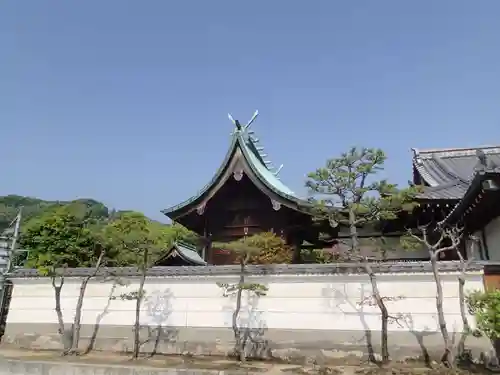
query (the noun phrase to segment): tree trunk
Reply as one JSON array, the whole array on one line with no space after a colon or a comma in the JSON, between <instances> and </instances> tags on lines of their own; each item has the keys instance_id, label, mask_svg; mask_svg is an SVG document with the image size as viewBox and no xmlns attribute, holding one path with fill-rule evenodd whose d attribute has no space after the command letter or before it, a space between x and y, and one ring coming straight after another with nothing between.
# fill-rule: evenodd
<instances>
[{"instance_id":1,"label":"tree trunk","mask_svg":"<svg viewBox=\"0 0 500 375\"><path fill-rule=\"evenodd\" d=\"M468 320L466 306L466 300L464 286L465 288L465 270L462 271L458 278L459 284L459 296L460 312L462 320L463 326L462 333L458 344L457 351L458 356L462 357L465 353L465 342L468 335L470 334L471 330Z\"/></svg>"},{"instance_id":2,"label":"tree trunk","mask_svg":"<svg viewBox=\"0 0 500 375\"><path fill-rule=\"evenodd\" d=\"M361 261L370 279L372 290L372 296L375 300L381 312L382 320L382 327L381 338L382 348L381 346L382 354L382 359L385 363L389 358L387 338L388 312L379 291L376 276L367 259L360 253L358 234L356 224L356 215L352 208L349 208L349 218L350 236L352 249L351 250ZM375 361L375 358L372 352L370 352L370 361ZM373 345L369 343L370 347Z\"/></svg>"},{"instance_id":3,"label":"tree trunk","mask_svg":"<svg viewBox=\"0 0 500 375\"><path fill-rule=\"evenodd\" d=\"M382 362L385 363L389 362L390 358L388 346L388 328L389 314L379 290L376 275L373 270L368 261L365 259L364 265L367 273L370 279L372 290L372 295L375 300L378 307L381 313L381 352Z\"/></svg>"},{"instance_id":4,"label":"tree trunk","mask_svg":"<svg viewBox=\"0 0 500 375\"><path fill-rule=\"evenodd\" d=\"M87 286L91 278L95 277L101 265L102 260L104 255L104 251L101 252L95 266L93 273L84 278L81 285L74 318L73 329L72 342L70 350L70 353L77 353L78 349L81 327L81 318L83 303L84 298Z\"/></svg>"},{"instance_id":5,"label":"tree trunk","mask_svg":"<svg viewBox=\"0 0 500 375\"><path fill-rule=\"evenodd\" d=\"M73 326L73 331L72 344L70 349L70 353L76 353L78 349L79 340L80 336L81 324L81 315L86 288L92 276L88 275L90 276L85 277L80 287L79 297L77 302L75 314Z\"/></svg>"},{"instance_id":6,"label":"tree trunk","mask_svg":"<svg viewBox=\"0 0 500 375\"><path fill-rule=\"evenodd\" d=\"M243 286L245 281L245 277L244 273L245 269L245 261L242 255L242 259L240 261L240 273L237 292L236 297L236 306L232 316L232 327L235 339L235 353L239 358L240 362L245 362L246 358L243 338L240 331L237 320L241 309L242 300L242 296Z\"/></svg>"},{"instance_id":7,"label":"tree trunk","mask_svg":"<svg viewBox=\"0 0 500 375\"><path fill-rule=\"evenodd\" d=\"M437 253L433 251L430 257L434 279L436 284L436 306L438 317L438 321L441 333L443 338L445 349L441 360L445 365L449 367L453 367L454 363L453 352L451 346L451 342L448 330L446 324L443 307L443 293L441 279L439 272L438 266Z\"/></svg>"},{"instance_id":8,"label":"tree trunk","mask_svg":"<svg viewBox=\"0 0 500 375\"><path fill-rule=\"evenodd\" d=\"M55 311L57 316L58 322L58 332L60 336L63 347L63 354L67 354L68 346L66 342L66 336L65 327L61 305L61 294L62 288L64 284L64 276L61 276L61 280L59 284L60 285L56 285L56 276L52 276L51 279L54 290L55 298Z\"/></svg>"},{"instance_id":9,"label":"tree trunk","mask_svg":"<svg viewBox=\"0 0 500 375\"><path fill-rule=\"evenodd\" d=\"M354 213L353 208L349 208L349 217L350 237L351 241L352 251L359 252L359 242L356 224L355 225L356 220L355 211Z\"/></svg>"},{"instance_id":10,"label":"tree trunk","mask_svg":"<svg viewBox=\"0 0 500 375\"><path fill-rule=\"evenodd\" d=\"M137 296L136 301L135 315L134 334L134 338L133 359L137 359L139 355L140 345L140 310L144 292L144 288L147 271L148 267L147 268L148 260L148 249L144 249L143 257L142 272Z\"/></svg>"}]
</instances>

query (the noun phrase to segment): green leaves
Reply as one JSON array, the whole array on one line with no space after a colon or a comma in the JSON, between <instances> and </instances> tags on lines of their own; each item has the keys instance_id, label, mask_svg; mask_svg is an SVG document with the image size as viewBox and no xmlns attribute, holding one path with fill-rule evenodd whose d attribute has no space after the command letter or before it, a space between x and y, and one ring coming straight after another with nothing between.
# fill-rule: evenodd
<instances>
[{"instance_id":1,"label":"green leaves","mask_svg":"<svg viewBox=\"0 0 500 375\"><path fill-rule=\"evenodd\" d=\"M346 225L361 225L375 221L396 219L398 213L404 211L410 211L417 205L412 201L418 191L414 186L402 190L384 179L376 181L376 174L383 170L386 157L381 149L359 148L352 147L348 152L344 153L338 158L328 160L325 166L309 174L306 184L315 204L317 216L330 219L331 222Z\"/></svg>"},{"instance_id":2,"label":"green leaves","mask_svg":"<svg viewBox=\"0 0 500 375\"><path fill-rule=\"evenodd\" d=\"M149 249L150 258L153 263L173 242L178 240L194 244L199 240L197 235L178 224L166 225L149 219L141 213L132 211L110 212L102 203L89 199L85 199L66 203L54 203L45 207L43 213L33 217L23 224L21 230L20 247L30 251L26 264L27 267L43 270L47 267L60 267L64 265L71 267L93 267L103 248L106 253L104 258L106 266L140 266L143 258L139 254L144 249Z\"/></svg>"},{"instance_id":3,"label":"green leaves","mask_svg":"<svg viewBox=\"0 0 500 375\"><path fill-rule=\"evenodd\" d=\"M30 250L27 261L27 266L43 270L47 267L49 268L66 266L71 267L91 267L93 263L99 257L96 253L97 244L94 236L91 231L87 228L85 220L76 216L66 207L61 207L53 212L47 213L35 221L30 222L30 224L22 233L20 246Z\"/></svg>"},{"instance_id":4,"label":"green leaves","mask_svg":"<svg viewBox=\"0 0 500 375\"><path fill-rule=\"evenodd\" d=\"M487 337L492 340L500 338L500 290L495 289L491 291L474 291L467 296L467 304L470 313L474 315L476 320L477 330L473 332L475 336L485 335Z\"/></svg>"},{"instance_id":5,"label":"green leaves","mask_svg":"<svg viewBox=\"0 0 500 375\"><path fill-rule=\"evenodd\" d=\"M214 243L211 245L215 248L225 249L232 252L237 255L238 260L244 259L246 264L290 264L292 256L292 251L286 244L282 238L270 232L263 232L251 236L242 238L236 241L225 243Z\"/></svg>"},{"instance_id":6,"label":"green leaves","mask_svg":"<svg viewBox=\"0 0 500 375\"><path fill-rule=\"evenodd\" d=\"M267 286L257 283L241 283L237 284L219 283L218 281L217 286L223 289L223 296L228 297L237 294L238 290L245 290L249 291L253 293L258 297L266 295L269 289Z\"/></svg>"}]
</instances>

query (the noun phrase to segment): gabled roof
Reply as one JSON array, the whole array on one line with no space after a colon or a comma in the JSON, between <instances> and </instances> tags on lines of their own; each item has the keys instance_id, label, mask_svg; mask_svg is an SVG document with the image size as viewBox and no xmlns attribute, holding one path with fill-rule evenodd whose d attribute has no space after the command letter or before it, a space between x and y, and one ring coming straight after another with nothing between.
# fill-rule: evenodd
<instances>
[{"instance_id":1,"label":"gabled roof","mask_svg":"<svg viewBox=\"0 0 500 375\"><path fill-rule=\"evenodd\" d=\"M166 254L156 261L155 264L162 264L170 258L179 257L185 262L187 266L203 266L207 265L207 262L201 258L201 256L197 253L196 248L190 245L184 243L178 242L174 242Z\"/></svg>"},{"instance_id":2,"label":"gabled roof","mask_svg":"<svg viewBox=\"0 0 500 375\"><path fill-rule=\"evenodd\" d=\"M484 153L490 162L500 165L500 146L485 146L474 148L434 149L423 150L413 149L414 154L413 158L414 178L414 182L425 185L424 191L420 196L421 199L451 200L458 200L463 197L475 175L475 168L478 164L478 153Z\"/></svg>"},{"instance_id":3,"label":"gabled roof","mask_svg":"<svg viewBox=\"0 0 500 375\"><path fill-rule=\"evenodd\" d=\"M243 126L236 120L233 120L235 127L233 132L229 149L221 165L214 175L210 182L206 185L192 197L182 203L166 209L161 212L172 218L176 212L187 210L190 211L189 206L195 204L203 200L204 196L212 193L222 178L227 178L229 173L234 166L233 162L235 155L239 154L243 156L244 163L250 173L249 177L253 180L258 182L267 189L289 203L293 206L305 206L309 205L307 200L301 198L280 180L279 173L282 167L274 168L271 162L266 159L267 155L263 151L263 147L259 145L259 140L254 136L254 132L249 127L257 115L257 111L253 118L247 125Z\"/></svg>"}]
</instances>

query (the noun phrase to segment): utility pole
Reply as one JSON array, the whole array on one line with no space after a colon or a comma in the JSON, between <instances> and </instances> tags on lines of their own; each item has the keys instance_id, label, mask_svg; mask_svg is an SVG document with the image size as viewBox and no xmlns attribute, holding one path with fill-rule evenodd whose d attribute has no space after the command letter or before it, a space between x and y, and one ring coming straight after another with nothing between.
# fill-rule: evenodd
<instances>
[{"instance_id":1,"label":"utility pole","mask_svg":"<svg viewBox=\"0 0 500 375\"><path fill-rule=\"evenodd\" d=\"M15 267L14 261L16 256L19 252L16 248L19 236L20 227L22 215L22 208L20 208L18 214L9 227L4 232L0 234L0 257L5 265L4 269L0 269L0 323L2 326L5 322L6 314L8 308L7 303L7 281L8 277ZM3 327L0 328L1 331L3 332Z\"/></svg>"}]
</instances>

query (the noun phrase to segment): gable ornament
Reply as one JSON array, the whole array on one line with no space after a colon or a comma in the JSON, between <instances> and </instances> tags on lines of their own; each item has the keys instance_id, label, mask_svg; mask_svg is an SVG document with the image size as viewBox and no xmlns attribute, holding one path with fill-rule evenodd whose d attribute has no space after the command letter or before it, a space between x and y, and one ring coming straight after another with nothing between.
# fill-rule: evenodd
<instances>
[{"instance_id":1,"label":"gable ornament","mask_svg":"<svg viewBox=\"0 0 500 375\"><path fill-rule=\"evenodd\" d=\"M197 214L201 216L202 215L203 215L205 210L206 204L207 203L203 203L203 204L199 206L196 208Z\"/></svg>"},{"instance_id":2,"label":"gable ornament","mask_svg":"<svg viewBox=\"0 0 500 375\"><path fill-rule=\"evenodd\" d=\"M244 171L240 169L241 170L235 170L233 173L233 178L237 181L241 181L243 177Z\"/></svg>"},{"instance_id":3,"label":"gable ornament","mask_svg":"<svg viewBox=\"0 0 500 375\"><path fill-rule=\"evenodd\" d=\"M281 206L282 205L278 202L274 200L271 200L272 206L275 211L276 211L280 210Z\"/></svg>"}]
</instances>

